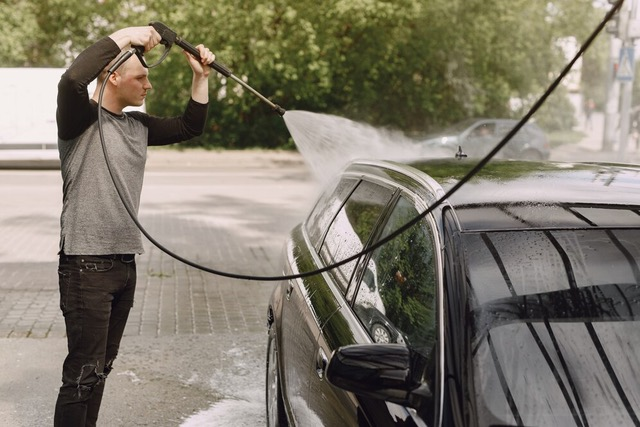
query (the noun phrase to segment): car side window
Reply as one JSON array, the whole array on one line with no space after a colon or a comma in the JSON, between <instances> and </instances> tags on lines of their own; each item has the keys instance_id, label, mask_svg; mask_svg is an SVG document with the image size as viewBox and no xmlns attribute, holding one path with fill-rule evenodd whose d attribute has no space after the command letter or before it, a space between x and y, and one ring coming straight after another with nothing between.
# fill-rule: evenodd
<instances>
[{"instance_id":1,"label":"car side window","mask_svg":"<svg viewBox=\"0 0 640 427\"><path fill-rule=\"evenodd\" d=\"M361 181L334 218L327 232L320 250L320 255L326 265L341 261L362 251L369 240L373 230L390 201L393 194L392 190L366 181ZM345 290L351 278L357 260L353 260L330 271L339 285Z\"/></svg>"},{"instance_id":2,"label":"car side window","mask_svg":"<svg viewBox=\"0 0 640 427\"><path fill-rule=\"evenodd\" d=\"M354 311L375 342L383 343L390 342L406 344L426 357L431 353L436 342L437 331L436 300L436 266L433 239L427 222L423 220L384 245L374 251L363 273L354 302ZM413 204L406 197L400 197L391 214L383 230L382 237L387 236L419 214Z\"/></svg>"},{"instance_id":3,"label":"car side window","mask_svg":"<svg viewBox=\"0 0 640 427\"><path fill-rule=\"evenodd\" d=\"M495 124L491 123L482 123L472 130L469 136L472 138L480 138L493 136L495 133Z\"/></svg>"},{"instance_id":4,"label":"car side window","mask_svg":"<svg viewBox=\"0 0 640 427\"><path fill-rule=\"evenodd\" d=\"M322 195L318 200L315 206L307 218L306 223L306 227L312 244L315 249L319 250L326 232L329 225L344 202L357 184L359 180L351 178L347 178L341 180Z\"/></svg>"}]
</instances>

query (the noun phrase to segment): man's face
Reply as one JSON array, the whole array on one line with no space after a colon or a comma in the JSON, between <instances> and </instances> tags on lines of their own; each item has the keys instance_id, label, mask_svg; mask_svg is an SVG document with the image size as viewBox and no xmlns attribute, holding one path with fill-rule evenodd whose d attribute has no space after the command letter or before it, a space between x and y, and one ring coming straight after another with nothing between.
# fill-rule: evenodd
<instances>
[{"instance_id":1,"label":"man's face","mask_svg":"<svg viewBox=\"0 0 640 427\"><path fill-rule=\"evenodd\" d=\"M133 56L124 63L116 73L117 85L116 92L119 103L122 108L129 106L141 106L144 102L147 93L152 87L148 77L148 69L142 66L142 65L136 56Z\"/></svg>"}]
</instances>

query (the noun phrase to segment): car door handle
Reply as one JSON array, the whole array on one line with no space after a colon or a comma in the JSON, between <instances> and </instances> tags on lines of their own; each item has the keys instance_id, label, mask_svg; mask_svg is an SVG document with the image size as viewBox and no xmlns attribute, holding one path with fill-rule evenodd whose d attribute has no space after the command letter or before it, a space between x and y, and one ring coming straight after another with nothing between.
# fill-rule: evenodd
<instances>
[{"instance_id":1,"label":"car door handle","mask_svg":"<svg viewBox=\"0 0 640 427\"><path fill-rule=\"evenodd\" d=\"M326 355L326 354L322 348L319 348L316 363L316 372L318 376L321 380L324 378L325 371L328 364L328 359Z\"/></svg>"}]
</instances>

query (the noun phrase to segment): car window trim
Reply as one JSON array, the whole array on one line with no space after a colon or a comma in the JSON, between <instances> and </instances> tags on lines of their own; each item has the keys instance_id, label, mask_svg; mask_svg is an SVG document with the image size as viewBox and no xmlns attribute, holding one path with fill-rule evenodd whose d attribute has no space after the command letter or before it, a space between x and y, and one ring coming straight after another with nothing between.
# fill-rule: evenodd
<instances>
[{"instance_id":1,"label":"car window trim","mask_svg":"<svg viewBox=\"0 0 640 427\"><path fill-rule=\"evenodd\" d=\"M444 277L444 249L442 229L436 220L434 212L430 212L422 220L427 221L434 247L434 252L437 283L436 288L437 319L438 338L436 368L436 389L434 393L435 399L434 407L435 411L434 417L436 426L442 425L444 409L445 381L445 315L444 288L445 284ZM413 197L414 205L419 212L427 208L426 201L418 197ZM436 212L440 211L442 216L443 212L439 208Z\"/></svg>"}]
</instances>

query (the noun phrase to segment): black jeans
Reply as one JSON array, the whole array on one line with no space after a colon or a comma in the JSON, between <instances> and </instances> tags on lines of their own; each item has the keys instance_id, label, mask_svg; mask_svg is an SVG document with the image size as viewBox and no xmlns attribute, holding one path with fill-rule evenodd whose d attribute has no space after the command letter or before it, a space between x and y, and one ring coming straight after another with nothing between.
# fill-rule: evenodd
<instances>
[{"instance_id":1,"label":"black jeans","mask_svg":"<svg viewBox=\"0 0 640 427\"><path fill-rule=\"evenodd\" d=\"M86 256L82 255L72 256L61 254L58 268L60 296L60 306L65 319L68 348L68 354L64 361L62 373L62 385L59 391L55 409L54 427L95 427L97 419L106 378L116 357L130 310L133 305L136 280L136 268L134 255Z\"/></svg>"}]
</instances>

